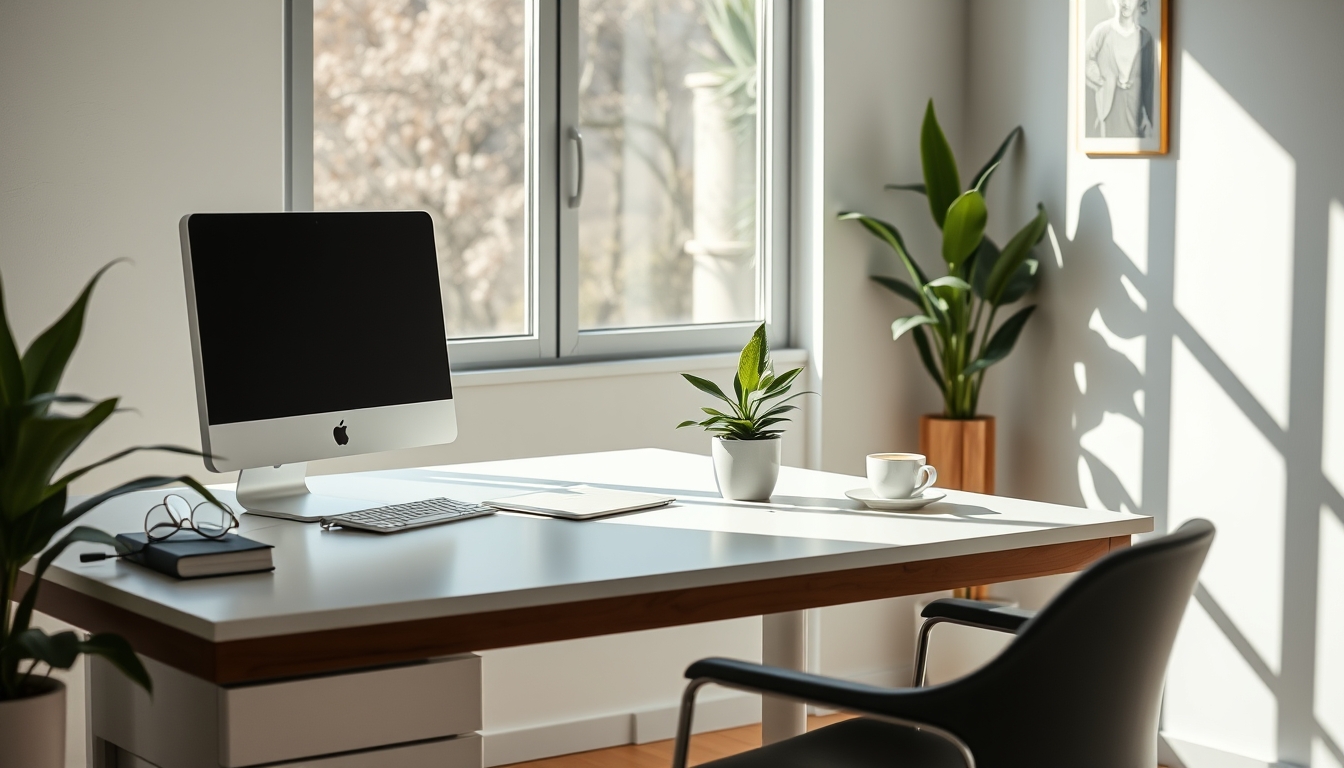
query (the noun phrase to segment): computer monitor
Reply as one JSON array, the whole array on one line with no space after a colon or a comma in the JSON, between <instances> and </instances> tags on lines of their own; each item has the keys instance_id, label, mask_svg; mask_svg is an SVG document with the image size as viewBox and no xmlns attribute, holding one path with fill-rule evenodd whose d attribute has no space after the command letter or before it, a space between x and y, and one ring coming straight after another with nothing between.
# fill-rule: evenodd
<instances>
[{"instance_id":1,"label":"computer monitor","mask_svg":"<svg viewBox=\"0 0 1344 768\"><path fill-rule=\"evenodd\" d=\"M240 470L238 501L251 512L308 521L376 505L368 501L309 494L305 479L307 461L453 442L457 432L432 219L424 212L290 212L282 213L196 213L179 221L202 442L208 469L218 472Z\"/></svg>"}]
</instances>

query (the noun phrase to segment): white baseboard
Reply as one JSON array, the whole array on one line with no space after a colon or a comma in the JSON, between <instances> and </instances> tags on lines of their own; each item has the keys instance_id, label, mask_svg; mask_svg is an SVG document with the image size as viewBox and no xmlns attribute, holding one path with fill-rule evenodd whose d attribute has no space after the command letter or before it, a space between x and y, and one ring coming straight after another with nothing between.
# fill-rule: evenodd
<instances>
[{"instance_id":1,"label":"white baseboard","mask_svg":"<svg viewBox=\"0 0 1344 768\"><path fill-rule=\"evenodd\" d=\"M640 744L674 738L679 713L677 705L583 718L544 725L505 730L483 732L485 767L490 767L628 744ZM716 695L707 692L699 698L696 708L693 732L698 733L742 726L760 721L760 697L731 691Z\"/></svg>"},{"instance_id":2,"label":"white baseboard","mask_svg":"<svg viewBox=\"0 0 1344 768\"><path fill-rule=\"evenodd\" d=\"M1277 762L1266 762L1168 736L1164 732L1159 739L1159 763L1170 768L1291 768L1290 764Z\"/></svg>"},{"instance_id":3,"label":"white baseboard","mask_svg":"<svg viewBox=\"0 0 1344 768\"><path fill-rule=\"evenodd\" d=\"M696 733L727 729L761 722L761 704L759 696L744 693L732 692L717 696L701 695L697 700L692 730ZM679 707L661 707L633 712L633 743L640 744L674 738L679 716Z\"/></svg>"},{"instance_id":4,"label":"white baseboard","mask_svg":"<svg viewBox=\"0 0 1344 768\"><path fill-rule=\"evenodd\" d=\"M679 714L679 705L674 704L630 712L581 718L542 725L484 732L484 766L489 767L628 744L641 744L674 738ZM760 722L760 697L751 694L721 690L716 691L710 688L699 694L692 731L699 733L743 726ZM912 670L909 664L898 668L843 676L849 680L887 687L908 686ZM834 710L809 706L809 714L833 714Z\"/></svg>"}]
</instances>

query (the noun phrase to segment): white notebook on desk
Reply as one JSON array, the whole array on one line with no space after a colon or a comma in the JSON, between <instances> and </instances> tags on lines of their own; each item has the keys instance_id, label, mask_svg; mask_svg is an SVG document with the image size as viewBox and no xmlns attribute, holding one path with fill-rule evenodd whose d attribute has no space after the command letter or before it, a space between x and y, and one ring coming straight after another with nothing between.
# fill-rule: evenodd
<instances>
[{"instance_id":1,"label":"white notebook on desk","mask_svg":"<svg viewBox=\"0 0 1344 768\"><path fill-rule=\"evenodd\" d=\"M580 520L663 506L675 501L675 497L650 493L602 488L584 485L577 485L562 489L531 493L486 501L486 505L502 510L524 512Z\"/></svg>"}]
</instances>

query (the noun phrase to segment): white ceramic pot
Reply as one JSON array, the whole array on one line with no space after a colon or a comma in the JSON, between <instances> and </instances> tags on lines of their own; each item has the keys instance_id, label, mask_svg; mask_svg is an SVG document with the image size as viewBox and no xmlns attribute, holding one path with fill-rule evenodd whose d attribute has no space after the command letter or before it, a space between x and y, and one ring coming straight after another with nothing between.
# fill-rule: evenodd
<instances>
[{"instance_id":1,"label":"white ceramic pot","mask_svg":"<svg viewBox=\"0 0 1344 768\"><path fill-rule=\"evenodd\" d=\"M31 684L32 695L12 700L0 700L0 768L65 768L66 689L62 683L49 679L38 679Z\"/></svg>"},{"instance_id":2,"label":"white ceramic pot","mask_svg":"<svg viewBox=\"0 0 1344 768\"><path fill-rule=\"evenodd\" d=\"M777 437L759 440L729 440L717 436L712 438L712 456L716 479L721 494L725 499L752 501L768 500L775 487L780 467L782 438Z\"/></svg>"}]
</instances>

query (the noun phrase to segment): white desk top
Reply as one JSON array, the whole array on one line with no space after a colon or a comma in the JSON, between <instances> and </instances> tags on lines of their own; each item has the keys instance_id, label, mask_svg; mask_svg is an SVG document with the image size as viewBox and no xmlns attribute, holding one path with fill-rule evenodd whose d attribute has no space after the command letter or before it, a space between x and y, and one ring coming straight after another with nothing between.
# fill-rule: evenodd
<instances>
[{"instance_id":1,"label":"white desk top","mask_svg":"<svg viewBox=\"0 0 1344 768\"><path fill-rule=\"evenodd\" d=\"M242 534L275 546L275 572L181 582L120 560L81 564L77 554L97 547L73 545L47 574L49 580L214 642L463 614L914 561L1151 532L1152 518L951 491L946 500L915 513L872 512L845 497L843 491L865 485L863 478L785 467L771 503L725 502L718 495L708 457L645 449L310 478L313 491L389 503L441 496L478 501L550 487L582 483L665 492L679 497L672 506L583 523L507 513L391 535L321 530L315 525L243 515ZM141 529L144 512L163 495L161 491L130 495L105 504L80 521L114 533Z\"/></svg>"}]
</instances>

